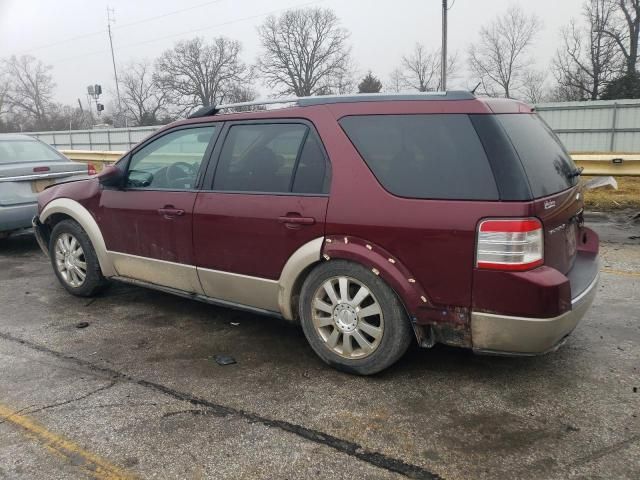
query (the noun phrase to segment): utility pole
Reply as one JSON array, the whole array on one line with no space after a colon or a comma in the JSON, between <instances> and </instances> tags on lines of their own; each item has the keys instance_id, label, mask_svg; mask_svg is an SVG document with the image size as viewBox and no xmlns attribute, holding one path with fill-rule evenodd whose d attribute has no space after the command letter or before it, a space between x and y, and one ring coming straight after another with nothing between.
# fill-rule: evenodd
<instances>
[{"instance_id":1,"label":"utility pole","mask_svg":"<svg viewBox=\"0 0 640 480\"><path fill-rule=\"evenodd\" d=\"M441 80L440 91L446 91L447 87L447 15L448 9L447 0L442 0L442 39L441 56Z\"/></svg>"},{"instance_id":2,"label":"utility pole","mask_svg":"<svg viewBox=\"0 0 640 480\"><path fill-rule=\"evenodd\" d=\"M112 34L111 27L112 23L115 23L115 18L114 9L107 7L108 28L108 32L111 52L113 68L116 85L116 89L118 106L118 115L120 118L122 114L121 99L119 89L119 83L117 73L115 58L112 40Z\"/></svg>"}]
</instances>

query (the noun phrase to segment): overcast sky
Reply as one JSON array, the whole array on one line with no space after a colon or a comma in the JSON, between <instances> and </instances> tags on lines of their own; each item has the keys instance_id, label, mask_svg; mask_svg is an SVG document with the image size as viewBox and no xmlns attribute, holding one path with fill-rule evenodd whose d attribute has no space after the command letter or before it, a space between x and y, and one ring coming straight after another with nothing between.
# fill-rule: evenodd
<instances>
[{"instance_id":1,"label":"overcast sky","mask_svg":"<svg viewBox=\"0 0 640 480\"><path fill-rule=\"evenodd\" d=\"M402 55L410 52L417 41L431 48L439 48L441 40L441 0L325 0L321 1L299 0L108 0L0 0L0 58L15 54L30 54L53 66L53 75L57 84L56 95L58 102L73 103L80 96L85 103L86 85L100 82L105 90L114 90L113 74L106 27L107 4L115 10L114 45L117 64L121 66L134 59L152 59L179 40L197 36L210 37L222 35L240 40L243 46L243 60L253 63L261 51L255 29L269 13L277 14L291 7L315 6L332 8L350 33L353 56L358 72L363 73L370 69L385 82L391 71L398 66ZM546 69L557 47L560 27L579 14L584 0L456 0L449 13L449 52L458 52L460 70L464 69L467 47L476 37L480 27L512 4L519 4L526 11L538 14L545 27L537 38L534 53L540 68ZM461 77L448 87L464 87L468 83ZM268 93L259 83L255 86L263 93Z\"/></svg>"}]
</instances>

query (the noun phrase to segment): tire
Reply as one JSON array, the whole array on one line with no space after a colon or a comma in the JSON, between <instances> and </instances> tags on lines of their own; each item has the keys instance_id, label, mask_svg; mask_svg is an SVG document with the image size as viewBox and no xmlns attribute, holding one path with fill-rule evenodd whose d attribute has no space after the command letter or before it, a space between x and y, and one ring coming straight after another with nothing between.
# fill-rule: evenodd
<instances>
[{"instance_id":1,"label":"tire","mask_svg":"<svg viewBox=\"0 0 640 480\"><path fill-rule=\"evenodd\" d=\"M402 357L411 343L413 336L411 325L403 306L393 290L380 278L362 265L342 260L334 260L319 265L308 275L302 287L299 305L300 318L306 338L317 355L328 364L339 370L360 375L371 375L386 369ZM328 284L333 287L333 296L327 288ZM368 292L360 291L363 286Z\"/></svg>"},{"instance_id":2,"label":"tire","mask_svg":"<svg viewBox=\"0 0 640 480\"><path fill-rule=\"evenodd\" d=\"M51 264L58 279L67 291L75 296L88 297L93 296L106 286L107 281L102 274L95 250L87 234L76 221L69 219L58 222L52 230L49 245L49 253Z\"/></svg>"}]
</instances>

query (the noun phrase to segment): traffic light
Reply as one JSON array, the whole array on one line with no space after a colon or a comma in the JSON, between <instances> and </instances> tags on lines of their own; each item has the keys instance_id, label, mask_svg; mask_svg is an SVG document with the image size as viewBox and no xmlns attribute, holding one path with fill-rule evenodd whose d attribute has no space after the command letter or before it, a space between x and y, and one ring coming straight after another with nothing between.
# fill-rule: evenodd
<instances>
[{"instance_id":1,"label":"traffic light","mask_svg":"<svg viewBox=\"0 0 640 480\"><path fill-rule=\"evenodd\" d=\"M98 112L102 112L104 109L104 105L100 103L97 103L96 106Z\"/></svg>"}]
</instances>

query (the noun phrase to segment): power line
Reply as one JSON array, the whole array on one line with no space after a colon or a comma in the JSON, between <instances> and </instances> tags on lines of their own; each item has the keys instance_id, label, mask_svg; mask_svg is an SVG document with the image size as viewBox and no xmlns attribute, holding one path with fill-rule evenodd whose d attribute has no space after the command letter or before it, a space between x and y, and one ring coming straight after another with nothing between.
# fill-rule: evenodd
<instances>
[{"instance_id":1,"label":"power line","mask_svg":"<svg viewBox=\"0 0 640 480\"><path fill-rule=\"evenodd\" d=\"M221 2L223 0L215 0L189 7L159 15L121 25L118 27L114 27L120 29L159 19L167 17L172 15L199 8L213 4Z\"/></svg>"},{"instance_id":2,"label":"power line","mask_svg":"<svg viewBox=\"0 0 640 480\"><path fill-rule=\"evenodd\" d=\"M124 45L118 48L121 52L123 48L128 48L176 37L189 34L200 32L211 29L261 17L282 12L294 8L300 8L323 2L326 0L315 0L312 1L292 6L236 19L204 27L197 29L193 29L174 34ZM57 64L103 53L108 53L110 50L99 50L75 56L49 62Z\"/></svg>"},{"instance_id":3,"label":"power line","mask_svg":"<svg viewBox=\"0 0 640 480\"><path fill-rule=\"evenodd\" d=\"M207 30L214 28L257 18L277 13L288 10L292 8L299 8L322 2L326 0L315 0L306 3L297 5L292 7L288 7L250 16L232 20L214 25L197 29L188 30L180 33L174 34L134 43L132 44L124 45L123 48L131 47L150 43L175 37Z\"/></svg>"},{"instance_id":4,"label":"power line","mask_svg":"<svg viewBox=\"0 0 640 480\"><path fill-rule=\"evenodd\" d=\"M143 19L113 27L113 29L121 29L140 24L152 21L199 8L213 4L218 3L223 0L214 0L207 2L177 10L163 14ZM102 29L96 31L83 34L43 45L17 53L19 55L30 53L37 50L40 50L75 41L81 39L106 33L106 30Z\"/></svg>"}]
</instances>

